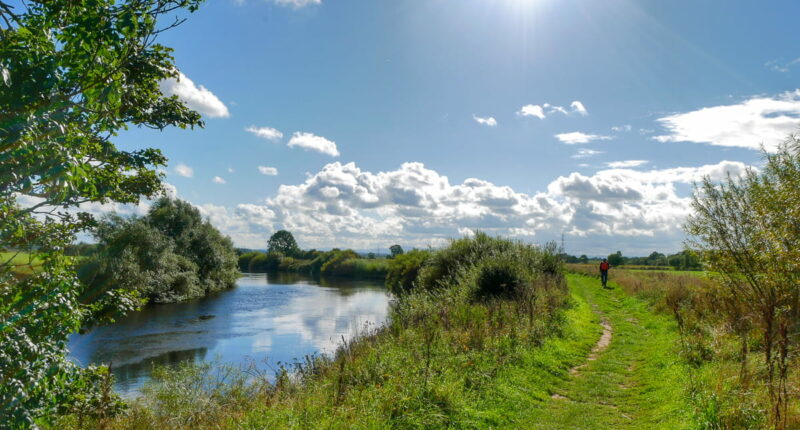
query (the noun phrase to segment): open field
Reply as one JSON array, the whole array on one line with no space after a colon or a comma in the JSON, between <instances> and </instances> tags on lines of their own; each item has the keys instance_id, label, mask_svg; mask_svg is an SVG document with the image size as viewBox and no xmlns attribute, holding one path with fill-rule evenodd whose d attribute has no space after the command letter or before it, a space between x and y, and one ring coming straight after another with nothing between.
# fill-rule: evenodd
<instances>
[{"instance_id":1,"label":"open field","mask_svg":"<svg viewBox=\"0 0 800 430\"><path fill-rule=\"evenodd\" d=\"M34 258L32 259L29 253L8 251L9 252L0 252L0 263L11 265L14 273L22 275L28 275L34 273L41 266L41 262Z\"/></svg>"}]
</instances>

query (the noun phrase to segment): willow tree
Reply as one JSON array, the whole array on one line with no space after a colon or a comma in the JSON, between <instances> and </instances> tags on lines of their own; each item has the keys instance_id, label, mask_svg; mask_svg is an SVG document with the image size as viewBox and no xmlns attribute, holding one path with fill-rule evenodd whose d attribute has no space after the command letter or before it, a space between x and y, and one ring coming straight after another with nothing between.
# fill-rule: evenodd
<instances>
[{"instance_id":1,"label":"willow tree","mask_svg":"<svg viewBox=\"0 0 800 430\"><path fill-rule=\"evenodd\" d=\"M92 225L93 219L77 207L84 202L138 202L142 196L151 197L161 192L161 176L156 169L167 161L158 148L124 152L115 146L114 137L129 126L154 128L203 126L201 117L174 97L166 97L159 89L160 81L179 77L169 48L157 43L158 34L179 24L184 14L196 10L201 0L97 0L0 2L0 251L4 251L0 269L0 419L8 427L28 427L58 411L102 413L112 406L92 391L102 373L81 370L66 360L66 337L87 323L108 318L136 307L140 303L134 295L113 290L85 290L77 280L71 261L63 257L64 248L73 241L76 233ZM33 272L18 271L19 257L26 254L34 266Z\"/></svg>"},{"instance_id":2,"label":"willow tree","mask_svg":"<svg viewBox=\"0 0 800 430\"><path fill-rule=\"evenodd\" d=\"M710 270L720 275L722 299L734 302L732 320L734 326L747 328L753 322L759 329L766 367L767 385L771 402L770 417L773 428L786 427L788 398L787 380L789 365L796 358L800 315L800 140L792 136L773 154L766 154L766 165L759 171L750 169L741 177L728 177L723 183L717 184L706 178L696 188L693 198L694 214L687 220L687 231L692 237L691 244L703 253ZM747 340L744 336L742 349L743 373L747 370Z\"/></svg>"}]
</instances>

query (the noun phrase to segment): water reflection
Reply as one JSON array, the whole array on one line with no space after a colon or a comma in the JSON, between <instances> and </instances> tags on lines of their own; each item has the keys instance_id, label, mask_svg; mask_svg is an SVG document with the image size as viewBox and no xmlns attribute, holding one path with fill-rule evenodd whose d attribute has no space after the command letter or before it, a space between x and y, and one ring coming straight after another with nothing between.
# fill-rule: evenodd
<instances>
[{"instance_id":1,"label":"water reflection","mask_svg":"<svg viewBox=\"0 0 800 430\"><path fill-rule=\"evenodd\" d=\"M133 394L149 376L154 365L217 359L223 363L241 364L250 359L263 364L266 370L277 361L290 362L307 354L333 352L343 336L346 340L367 326L381 324L386 320L388 299L385 289L372 282L359 282L336 280L321 282L297 274L249 274L239 280L237 288L208 298L180 304L152 305L112 325L98 328L86 334L73 336L70 340L71 357L79 363L110 363L117 380L117 390L124 394Z\"/></svg>"}]
</instances>

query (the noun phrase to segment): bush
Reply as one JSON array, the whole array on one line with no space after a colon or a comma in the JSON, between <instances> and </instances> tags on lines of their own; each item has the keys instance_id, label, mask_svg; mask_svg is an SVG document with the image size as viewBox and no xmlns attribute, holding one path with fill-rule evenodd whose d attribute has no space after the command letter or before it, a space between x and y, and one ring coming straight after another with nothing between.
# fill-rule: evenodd
<instances>
[{"instance_id":1,"label":"bush","mask_svg":"<svg viewBox=\"0 0 800 430\"><path fill-rule=\"evenodd\" d=\"M262 253L255 251L249 252L239 255L238 261L239 271L246 272L250 271L250 266L251 260Z\"/></svg>"},{"instance_id":2,"label":"bush","mask_svg":"<svg viewBox=\"0 0 800 430\"><path fill-rule=\"evenodd\" d=\"M563 264L558 255L554 244L549 244L541 249L522 243L496 237L491 237L481 232L477 232L473 238L464 238L451 241L450 246L434 253L427 261L419 272L415 287L428 290L432 290L451 284L480 262L491 258L511 258L520 263L518 267L525 272L530 272L532 279L541 274L559 277L563 275Z\"/></svg>"},{"instance_id":3,"label":"bush","mask_svg":"<svg viewBox=\"0 0 800 430\"><path fill-rule=\"evenodd\" d=\"M520 266L517 261L508 258L498 257L493 257L484 260L476 266L475 270L476 274L474 290L473 294L478 298L499 297L512 297L520 290L523 285L532 281L528 275L526 268Z\"/></svg>"},{"instance_id":4,"label":"bush","mask_svg":"<svg viewBox=\"0 0 800 430\"><path fill-rule=\"evenodd\" d=\"M269 253L259 253L251 259L248 267L248 271L253 272L269 272L277 270L282 261L282 257L280 253L271 252Z\"/></svg>"},{"instance_id":5,"label":"bush","mask_svg":"<svg viewBox=\"0 0 800 430\"><path fill-rule=\"evenodd\" d=\"M390 292L397 295L407 292L411 290L421 268L431 255L431 251L414 249L407 253L401 254L390 260L382 260L389 262L386 277L386 285Z\"/></svg>"}]
</instances>

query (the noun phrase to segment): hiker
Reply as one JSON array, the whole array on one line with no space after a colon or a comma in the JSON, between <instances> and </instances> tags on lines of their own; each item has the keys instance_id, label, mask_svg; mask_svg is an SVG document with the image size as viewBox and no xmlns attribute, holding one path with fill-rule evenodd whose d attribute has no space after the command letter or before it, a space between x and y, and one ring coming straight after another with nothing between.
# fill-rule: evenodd
<instances>
[{"instance_id":1,"label":"hiker","mask_svg":"<svg viewBox=\"0 0 800 430\"><path fill-rule=\"evenodd\" d=\"M604 258L600 264L599 268L601 277L602 286L605 288L607 287L608 275L608 271L610 267L609 263L608 263L607 259Z\"/></svg>"}]
</instances>

